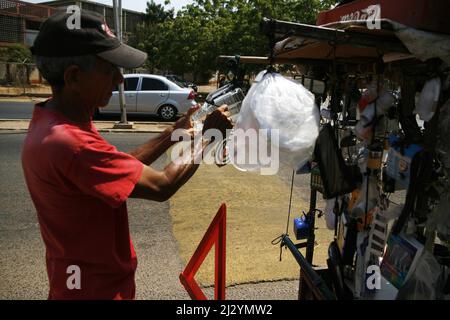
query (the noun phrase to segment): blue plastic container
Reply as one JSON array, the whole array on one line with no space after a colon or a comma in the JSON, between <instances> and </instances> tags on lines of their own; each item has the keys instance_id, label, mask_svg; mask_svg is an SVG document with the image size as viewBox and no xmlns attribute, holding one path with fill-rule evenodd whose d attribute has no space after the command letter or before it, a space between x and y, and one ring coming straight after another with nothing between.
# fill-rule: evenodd
<instances>
[{"instance_id":1,"label":"blue plastic container","mask_svg":"<svg viewBox=\"0 0 450 320\"><path fill-rule=\"evenodd\" d=\"M297 241L298 240L306 239L307 238L309 234L310 226L308 222L303 218L295 218L294 221L294 233L296 237Z\"/></svg>"}]
</instances>

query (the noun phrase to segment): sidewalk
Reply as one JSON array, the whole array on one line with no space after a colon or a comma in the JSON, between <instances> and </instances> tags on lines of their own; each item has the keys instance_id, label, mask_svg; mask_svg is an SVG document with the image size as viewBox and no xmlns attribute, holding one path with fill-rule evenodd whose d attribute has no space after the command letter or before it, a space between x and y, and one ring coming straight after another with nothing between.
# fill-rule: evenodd
<instances>
[{"instance_id":1,"label":"sidewalk","mask_svg":"<svg viewBox=\"0 0 450 320\"><path fill-rule=\"evenodd\" d=\"M0 86L0 96L5 97L19 97L23 96L34 97L47 97L51 95L51 90L49 86L43 85L35 85L30 87L28 86L26 87Z\"/></svg>"},{"instance_id":2,"label":"sidewalk","mask_svg":"<svg viewBox=\"0 0 450 320\"><path fill-rule=\"evenodd\" d=\"M94 121L95 126L99 132L129 133L156 133L163 132L164 130L173 124L169 122L133 122L134 124L132 129L113 129L115 121ZM0 119L0 133L20 133L27 132L30 120L14 119Z\"/></svg>"},{"instance_id":3,"label":"sidewalk","mask_svg":"<svg viewBox=\"0 0 450 320\"><path fill-rule=\"evenodd\" d=\"M135 132L146 133L157 133L162 132L169 127L174 123L168 122L136 122L132 121L134 124L132 129L113 129L115 121L94 121L95 126L99 132L131 133ZM22 88L6 87L0 87L0 101L5 102L28 102L37 103L46 100L51 93L48 91L46 85L38 88L34 88L26 95L22 95ZM27 132L30 120L16 119L0 119L0 133L20 133ZM210 84L210 85L199 86L199 95L197 101L201 103L208 93L216 89L215 85Z\"/></svg>"},{"instance_id":4,"label":"sidewalk","mask_svg":"<svg viewBox=\"0 0 450 320\"><path fill-rule=\"evenodd\" d=\"M20 100L26 100L26 101L38 99L44 100L52 95L51 90L49 86L43 85L38 86L28 87L25 88L19 87L10 87L0 86L0 99L5 99L13 101ZM217 89L217 88L215 83L211 83L207 85L199 85L197 94L204 96Z\"/></svg>"},{"instance_id":5,"label":"sidewalk","mask_svg":"<svg viewBox=\"0 0 450 320\"><path fill-rule=\"evenodd\" d=\"M29 102L36 103L44 101L48 99L49 98L43 97L37 97L19 96L10 96L12 97L4 96L0 96L0 101L3 102Z\"/></svg>"}]
</instances>

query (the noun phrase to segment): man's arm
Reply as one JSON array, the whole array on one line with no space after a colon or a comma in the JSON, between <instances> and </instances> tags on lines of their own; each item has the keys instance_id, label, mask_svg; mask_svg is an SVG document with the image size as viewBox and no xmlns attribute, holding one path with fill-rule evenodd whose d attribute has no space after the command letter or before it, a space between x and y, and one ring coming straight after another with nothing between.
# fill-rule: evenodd
<instances>
[{"instance_id":1,"label":"man's arm","mask_svg":"<svg viewBox=\"0 0 450 320\"><path fill-rule=\"evenodd\" d=\"M173 127L167 129L163 132L157 137L152 139L129 153L146 165L150 165L152 163L157 159L168 149L177 141L171 141L171 136L174 129Z\"/></svg>"},{"instance_id":2,"label":"man's arm","mask_svg":"<svg viewBox=\"0 0 450 320\"><path fill-rule=\"evenodd\" d=\"M145 165L140 178L130 196L132 198L139 198L158 201L166 201L180 188L189 180L198 168L202 158L204 150L209 142L207 141L197 141L191 141L191 152L184 153L182 161L172 162L165 167L163 171L157 171ZM227 116L226 107L221 107L205 119L204 130L211 128L219 129L225 137L226 131L232 127L230 122Z\"/></svg>"},{"instance_id":3,"label":"man's arm","mask_svg":"<svg viewBox=\"0 0 450 320\"><path fill-rule=\"evenodd\" d=\"M195 146L193 141L191 144L191 153L180 163L172 162L165 167L163 171L158 171L150 167L145 165L140 178L130 196L132 198L138 198L162 202L167 200L191 178L198 168L204 150L209 142L200 141L201 145Z\"/></svg>"},{"instance_id":4,"label":"man's arm","mask_svg":"<svg viewBox=\"0 0 450 320\"><path fill-rule=\"evenodd\" d=\"M194 112L198 110L199 106L196 106L189 109L186 115L179 119L172 127L167 129L157 137L150 140L143 145L142 145L129 153L146 165L150 165L152 163L157 159L173 145L178 141L171 141L171 137L174 130L179 129L188 129L192 128L191 116Z\"/></svg>"}]
</instances>

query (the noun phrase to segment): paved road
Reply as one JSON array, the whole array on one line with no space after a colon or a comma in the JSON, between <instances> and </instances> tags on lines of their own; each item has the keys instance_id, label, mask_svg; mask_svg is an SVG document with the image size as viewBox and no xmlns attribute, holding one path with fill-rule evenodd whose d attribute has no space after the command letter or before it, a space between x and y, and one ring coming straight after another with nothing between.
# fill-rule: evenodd
<instances>
[{"instance_id":1,"label":"paved road","mask_svg":"<svg viewBox=\"0 0 450 320\"><path fill-rule=\"evenodd\" d=\"M20 153L25 134L0 134L0 275L0 299L45 299L48 293L47 278L44 261L45 251L40 235L34 209L25 184L20 163ZM179 257L176 240L173 236L171 218L169 212L169 202L161 203L133 199L128 201L131 234L137 251L139 263L136 278L138 299L190 299L178 281L178 276L184 267ZM280 281L267 283L239 285L227 288L227 299L296 299L297 295L298 281ZM127 151L146 141L148 134L104 134L105 138L122 150ZM155 164L155 168L162 168L167 160L163 156ZM213 289L208 287L205 291L208 297L213 298Z\"/></svg>"},{"instance_id":2,"label":"paved road","mask_svg":"<svg viewBox=\"0 0 450 320\"><path fill-rule=\"evenodd\" d=\"M30 102L18 102L0 101L0 119L31 119L34 103Z\"/></svg>"}]
</instances>

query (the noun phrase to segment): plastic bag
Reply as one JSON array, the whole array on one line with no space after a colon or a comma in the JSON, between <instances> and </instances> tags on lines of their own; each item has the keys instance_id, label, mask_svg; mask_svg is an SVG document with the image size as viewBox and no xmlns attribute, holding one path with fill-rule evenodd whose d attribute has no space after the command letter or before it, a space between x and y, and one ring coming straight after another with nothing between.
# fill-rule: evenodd
<instances>
[{"instance_id":1,"label":"plastic bag","mask_svg":"<svg viewBox=\"0 0 450 320\"><path fill-rule=\"evenodd\" d=\"M366 89L361 96L361 97L358 103L358 107L361 113L367 106L367 105L377 98L377 82L378 81L374 80L368 84Z\"/></svg>"},{"instance_id":2,"label":"plastic bag","mask_svg":"<svg viewBox=\"0 0 450 320\"><path fill-rule=\"evenodd\" d=\"M326 206L324 212L324 213L326 224L327 229L332 230L336 229L335 228L336 219L336 215L334 211L335 204L336 200L336 198L334 198L326 200Z\"/></svg>"},{"instance_id":3,"label":"plastic bag","mask_svg":"<svg viewBox=\"0 0 450 320\"><path fill-rule=\"evenodd\" d=\"M279 151L280 162L287 164L295 170L302 167L312 156L316 139L319 133L319 111L315 104L315 96L301 85L283 77L279 74L263 71L258 75L243 102L232 136L252 129L258 132L262 129L269 131L267 135L260 135L257 147L259 153L261 148L267 148L266 143ZM248 154L251 150L247 145L246 139L234 139L234 158L242 159L250 158ZM255 171L263 168L267 165L259 158L257 162L238 163L240 168L249 171ZM272 135L273 131L278 131L279 135Z\"/></svg>"},{"instance_id":4,"label":"plastic bag","mask_svg":"<svg viewBox=\"0 0 450 320\"><path fill-rule=\"evenodd\" d=\"M446 168L450 168L450 100L447 100L445 104L441 107L440 111L439 120L439 132L437 150L440 155L443 164Z\"/></svg>"},{"instance_id":5,"label":"plastic bag","mask_svg":"<svg viewBox=\"0 0 450 320\"><path fill-rule=\"evenodd\" d=\"M434 300L443 298L443 290L442 285L445 281L442 278L442 268L433 255L427 251L424 251L412 275L400 289L397 296L397 300Z\"/></svg>"},{"instance_id":6,"label":"plastic bag","mask_svg":"<svg viewBox=\"0 0 450 320\"><path fill-rule=\"evenodd\" d=\"M391 201L387 200L388 205L385 207L381 209L380 213L383 217L389 221L392 220L396 219L400 216L403 209L403 205L401 204L397 204Z\"/></svg>"},{"instance_id":7,"label":"plastic bag","mask_svg":"<svg viewBox=\"0 0 450 320\"><path fill-rule=\"evenodd\" d=\"M441 79L437 77L427 81L424 86L420 95L418 103L413 113L417 113L423 121L429 121L433 117L436 110L439 99L441 88Z\"/></svg>"},{"instance_id":8,"label":"plastic bag","mask_svg":"<svg viewBox=\"0 0 450 320\"><path fill-rule=\"evenodd\" d=\"M382 89L378 98L375 106L375 102L372 102L364 107L364 108L361 112L360 120L358 122L356 126L355 131L359 139L365 140L369 139L372 133L373 129L373 124L375 116L375 109L377 117L382 115L388 112L389 108L393 105L395 101L395 97L390 93L383 89ZM370 92L374 90L369 89L365 92ZM376 125L379 126L380 122Z\"/></svg>"},{"instance_id":9,"label":"plastic bag","mask_svg":"<svg viewBox=\"0 0 450 320\"><path fill-rule=\"evenodd\" d=\"M450 241L450 199L447 194L446 196L441 196L441 200L437 206L433 210L428 219L427 224L427 228L434 229L437 231L437 235L440 240L445 241Z\"/></svg>"}]
</instances>

